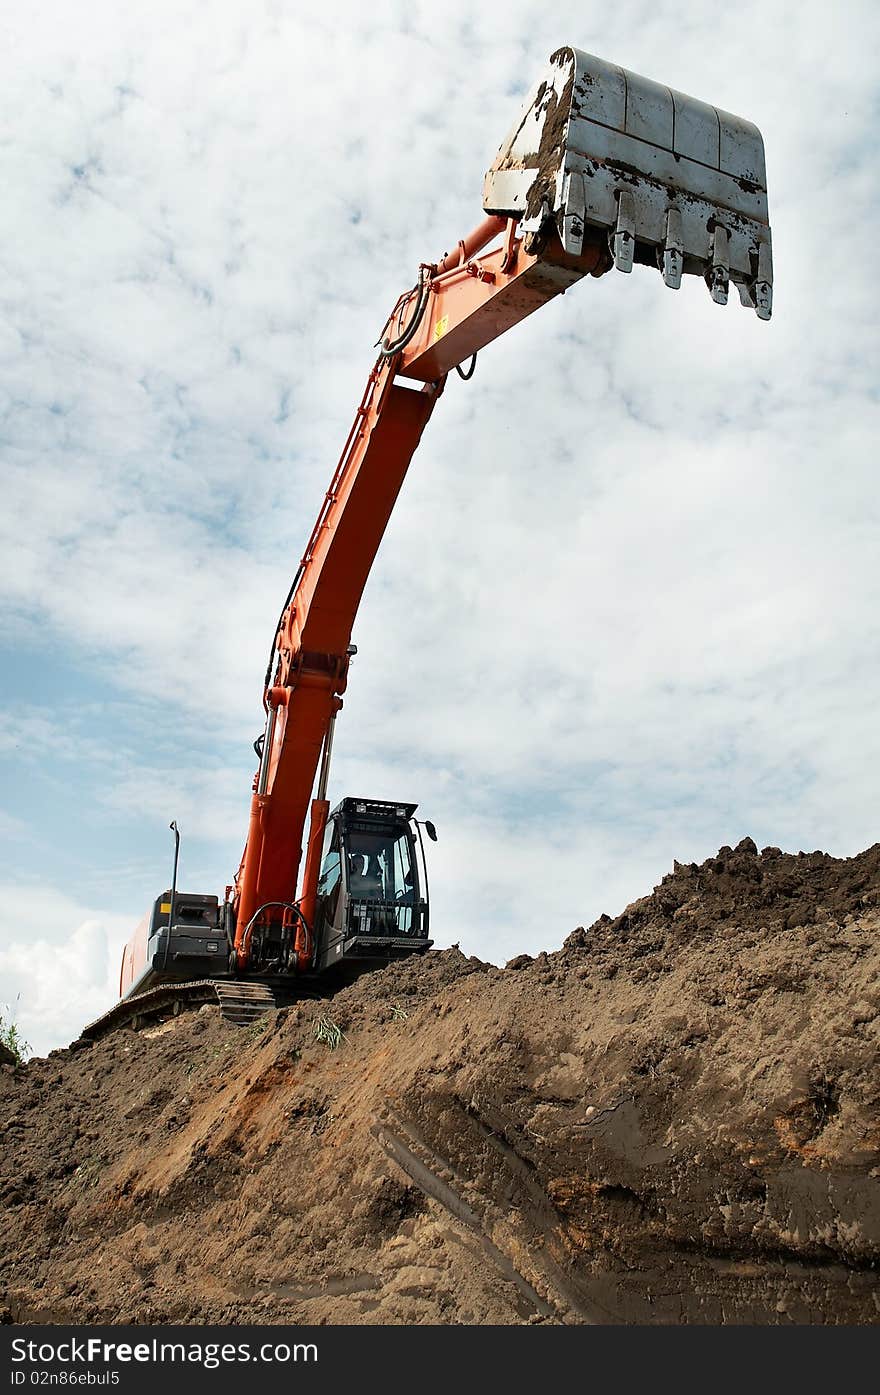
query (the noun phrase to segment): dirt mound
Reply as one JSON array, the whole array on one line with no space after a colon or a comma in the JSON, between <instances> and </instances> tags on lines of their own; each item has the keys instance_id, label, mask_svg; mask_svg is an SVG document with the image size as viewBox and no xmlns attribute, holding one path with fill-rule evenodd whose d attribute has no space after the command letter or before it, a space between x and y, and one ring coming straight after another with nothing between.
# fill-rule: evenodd
<instances>
[{"instance_id":1,"label":"dirt mound","mask_svg":"<svg viewBox=\"0 0 880 1395\"><path fill-rule=\"evenodd\" d=\"M0 1298L7 1321L400 1323L643 1322L876 1322L880 1317L876 1272L880 1244L880 1081L877 1070L880 844L853 859L784 854L745 841L701 865L679 866L645 899L570 936L560 951L494 968L451 949L370 975L325 1002L304 1002L238 1031L209 1006L141 1032L119 1031L91 1047L0 1070L2 1248ZM335 1051L320 1037L324 1017L343 1033Z\"/></svg>"}]
</instances>

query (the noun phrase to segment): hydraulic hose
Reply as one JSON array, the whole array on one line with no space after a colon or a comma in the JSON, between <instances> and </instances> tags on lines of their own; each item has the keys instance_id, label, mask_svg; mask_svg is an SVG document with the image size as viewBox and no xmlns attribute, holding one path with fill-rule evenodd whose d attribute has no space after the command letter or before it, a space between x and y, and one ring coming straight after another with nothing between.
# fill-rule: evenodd
<instances>
[{"instance_id":1,"label":"hydraulic hose","mask_svg":"<svg viewBox=\"0 0 880 1395\"><path fill-rule=\"evenodd\" d=\"M406 346L411 340L418 329L423 317L427 304L430 288L429 274L427 268L421 268L419 281L407 299L418 292L418 298L415 311L412 318L406 328L393 340L383 339L379 345L380 355L385 358L392 357Z\"/></svg>"},{"instance_id":2,"label":"hydraulic hose","mask_svg":"<svg viewBox=\"0 0 880 1395\"><path fill-rule=\"evenodd\" d=\"M280 907L291 911L303 928L306 941L306 951L310 957L312 950L310 929L297 903L282 901L268 901L258 907L249 920L242 937L242 950L249 951L255 923L262 912L273 906Z\"/></svg>"}]
</instances>

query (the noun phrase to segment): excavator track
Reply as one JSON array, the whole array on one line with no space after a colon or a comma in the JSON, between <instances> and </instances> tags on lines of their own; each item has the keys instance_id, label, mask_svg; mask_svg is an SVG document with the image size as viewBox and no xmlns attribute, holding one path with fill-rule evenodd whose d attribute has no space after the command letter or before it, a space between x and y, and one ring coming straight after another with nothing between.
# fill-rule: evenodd
<instances>
[{"instance_id":1,"label":"excavator track","mask_svg":"<svg viewBox=\"0 0 880 1395\"><path fill-rule=\"evenodd\" d=\"M149 1023L165 1020L208 1003L219 1005L224 1018L237 1027L248 1027L266 1012L291 1005L299 1001L328 999L361 976L383 965L364 960L339 966L336 970L324 974L271 979L243 978L205 979L167 983L119 1001L113 1007L82 1029L80 1038L71 1044L71 1049L82 1049L116 1030L127 1027L137 1030Z\"/></svg>"},{"instance_id":2,"label":"excavator track","mask_svg":"<svg viewBox=\"0 0 880 1395\"><path fill-rule=\"evenodd\" d=\"M250 1025L266 1012L303 999L319 998L325 996L314 988L279 986L257 981L204 979L195 981L165 984L121 1001L82 1030L78 1045L90 1044L116 1030L127 1027L137 1030L148 1023L166 1019L208 1003L219 1005L224 1018L236 1026L243 1027Z\"/></svg>"}]
</instances>

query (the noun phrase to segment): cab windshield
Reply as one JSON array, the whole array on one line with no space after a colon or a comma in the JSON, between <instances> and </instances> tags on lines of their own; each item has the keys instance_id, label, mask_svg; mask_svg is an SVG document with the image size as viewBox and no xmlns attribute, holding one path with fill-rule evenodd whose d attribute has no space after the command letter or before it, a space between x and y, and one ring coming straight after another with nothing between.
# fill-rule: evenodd
<instances>
[{"instance_id":1,"label":"cab windshield","mask_svg":"<svg viewBox=\"0 0 880 1395\"><path fill-rule=\"evenodd\" d=\"M410 838L406 830L388 830L371 832L350 830L347 839L347 866L348 888L352 898L384 902L411 904L414 896L414 873Z\"/></svg>"}]
</instances>

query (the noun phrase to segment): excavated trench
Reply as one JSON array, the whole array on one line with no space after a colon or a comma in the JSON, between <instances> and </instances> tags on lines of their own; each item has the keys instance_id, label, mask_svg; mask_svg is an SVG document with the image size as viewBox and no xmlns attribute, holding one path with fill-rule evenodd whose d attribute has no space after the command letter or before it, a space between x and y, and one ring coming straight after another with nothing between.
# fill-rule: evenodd
<instances>
[{"instance_id":1,"label":"excavated trench","mask_svg":"<svg viewBox=\"0 0 880 1395\"><path fill-rule=\"evenodd\" d=\"M880 844L851 860L757 849L746 840L700 866L679 864L648 897L571 935L560 951L494 968L450 949L366 977L326 1002L304 1002L237 1030L209 1005L138 1032L122 1029L89 1047L0 1070L0 1203L4 1240L0 1261L0 1311L6 1322L599 1323L873 1323L880 1320L880 1078L877 1071ZM343 1035L335 1051L315 1036L320 1018L330 1016Z\"/></svg>"}]
</instances>

